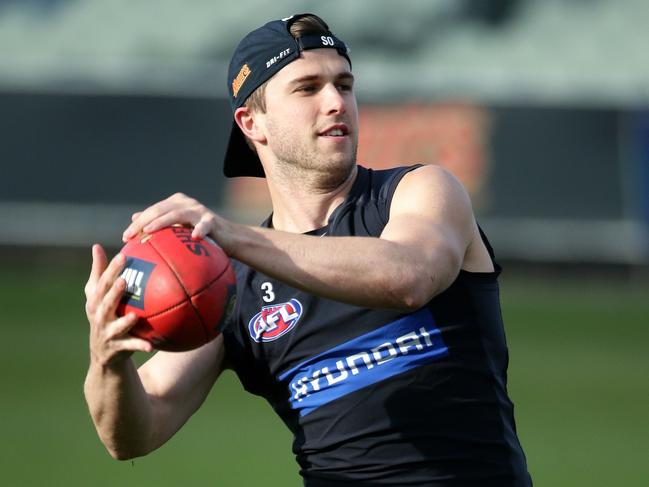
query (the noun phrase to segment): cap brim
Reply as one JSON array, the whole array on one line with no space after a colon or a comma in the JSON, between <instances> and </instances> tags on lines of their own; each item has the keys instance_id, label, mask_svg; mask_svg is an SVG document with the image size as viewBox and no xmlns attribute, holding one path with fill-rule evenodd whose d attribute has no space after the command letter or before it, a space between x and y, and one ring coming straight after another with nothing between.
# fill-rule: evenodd
<instances>
[{"instance_id":1,"label":"cap brim","mask_svg":"<svg viewBox=\"0 0 649 487\"><path fill-rule=\"evenodd\" d=\"M223 172L226 177L256 177L265 178L265 173L257 155L248 145L243 134L237 124L233 121L229 140L224 160L224 165Z\"/></svg>"}]
</instances>

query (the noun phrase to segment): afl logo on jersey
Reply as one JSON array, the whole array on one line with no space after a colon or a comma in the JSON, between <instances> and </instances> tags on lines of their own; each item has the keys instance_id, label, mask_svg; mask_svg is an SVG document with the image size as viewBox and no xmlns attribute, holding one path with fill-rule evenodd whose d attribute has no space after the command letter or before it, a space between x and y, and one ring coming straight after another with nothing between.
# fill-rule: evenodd
<instances>
[{"instance_id":1,"label":"afl logo on jersey","mask_svg":"<svg viewBox=\"0 0 649 487\"><path fill-rule=\"evenodd\" d=\"M287 333L295 327L300 319L302 314L302 304L296 299L291 299L289 302L265 306L249 321L249 333L252 339L256 342L268 342L276 340Z\"/></svg>"}]
</instances>

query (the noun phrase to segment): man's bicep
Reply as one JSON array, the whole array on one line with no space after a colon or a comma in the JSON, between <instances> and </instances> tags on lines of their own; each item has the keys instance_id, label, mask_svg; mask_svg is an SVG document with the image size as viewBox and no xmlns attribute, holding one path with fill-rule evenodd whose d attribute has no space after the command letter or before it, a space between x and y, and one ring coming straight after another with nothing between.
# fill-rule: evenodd
<instances>
[{"instance_id":1,"label":"man's bicep","mask_svg":"<svg viewBox=\"0 0 649 487\"><path fill-rule=\"evenodd\" d=\"M446 288L458 274L463 262L464 255L471 240L474 221L470 201L462 185L448 171L436 166L424 166L406 175L396 188L390 207L390 218L380 237L399 244L419 263L420 272L429 274L431 289L438 291L440 287Z\"/></svg>"}]
</instances>

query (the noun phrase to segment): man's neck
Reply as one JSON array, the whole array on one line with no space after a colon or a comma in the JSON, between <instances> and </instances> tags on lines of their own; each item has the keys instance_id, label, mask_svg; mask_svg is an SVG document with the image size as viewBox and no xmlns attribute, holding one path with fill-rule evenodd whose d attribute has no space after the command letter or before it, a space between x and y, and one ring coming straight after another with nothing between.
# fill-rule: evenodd
<instances>
[{"instance_id":1,"label":"man's neck","mask_svg":"<svg viewBox=\"0 0 649 487\"><path fill-rule=\"evenodd\" d=\"M272 225L274 229L296 233L303 233L320 228L326 225L331 214L344 200L353 185L358 171L357 166L354 165L348 174L342 176L338 181L332 180L325 181L311 175L301 175L291 174L291 178L281 174L267 175L267 180L273 207Z\"/></svg>"}]
</instances>

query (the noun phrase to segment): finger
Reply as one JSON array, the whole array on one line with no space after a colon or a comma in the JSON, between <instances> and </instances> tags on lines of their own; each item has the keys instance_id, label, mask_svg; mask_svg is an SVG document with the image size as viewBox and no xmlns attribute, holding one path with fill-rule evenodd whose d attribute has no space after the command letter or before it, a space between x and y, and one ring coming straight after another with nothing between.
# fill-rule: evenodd
<instances>
[{"instance_id":1,"label":"finger","mask_svg":"<svg viewBox=\"0 0 649 487\"><path fill-rule=\"evenodd\" d=\"M131 222L128 226L123 233L122 238L123 241L126 242L131 239L137 235L141 232L141 228L145 223L141 222L144 211L139 211L131 214Z\"/></svg>"},{"instance_id":2,"label":"finger","mask_svg":"<svg viewBox=\"0 0 649 487\"><path fill-rule=\"evenodd\" d=\"M119 339L119 348L123 350L133 352L138 351L148 353L153 352L154 348L152 344L146 340L131 336L127 337L129 338Z\"/></svg>"},{"instance_id":3,"label":"finger","mask_svg":"<svg viewBox=\"0 0 649 487\"><path fill-rule=\"evenodd\" d=\"M128 337L112 340L109 345L105 350L104 355L106 355L106 362L110 363L116 360L122 360L137 351L149 353L153 351L154 349L153 345L145 340L136 337L128 336Z\"/></svg>"},{"instance_id":4,"label":"finger","mask_svg":"<svg viewBox=\"0 0 649 487\"><path fill-rule=\"evenodd\" d=\"M127 242L136 236L141 232L141 228L143 225L138 224L136 219L129 225L123 233L122 238L123 242Z\"/></svg>"},{"instance_id":5,"label":"finger","mask_svg":"<svg viewBox=\"0 0 649 487\"><path fill-rule=\"evenodd\" d=\"M197 239L203 238L214 230L214 217L211 213L207 213L202 216L200 220L194 227L192 234L192 238Z\"/></svg>"},{"instance_id":6,"label":"finger","mask_svg":"<svg viewBox=\"0 0 649 487\"><path fill-rule=\"evenodd\" d=\"M94 244L92 247L92 265L91 270L86 287L86 294L87 296L92 293L101 275L107 267L108 261L104 249L98 244Z\"/></svg>"},{"instance_id":7,"label":"finger","mask_svg":"<svg viewBox=\"0 0 649 487\"><path fill-rule=\"evenodd\" d=\"M162 212L164 212L166 205L166 200L164 200L155 204L140 212L138 212L132 215L132 221L123 233L122 239L125 242L143 232L143 228L154 219Z\"/></svg>"},{"instance_id":8,"label":"finger","mask_svg":"<svg viewBox=\"0 0 649 487\"><path fill-rule=\"evenodd\" d=\"M159 203L157 214L151 213L147 219L148 223L144 225L143 230L145 232L150 233L175 224L184 225L188 224L193 226L200 216L200 203L193 199L182 193L176 193Z\"/></svg>"},{"instance_id":9,"label":"finger","mask_svg":"<svg viewBox=\"0 0 649 487\"><path fill-rule=\"evenodd\" d=\"M103 298L98 311L98 317L106 321L115 319L116 311L127 287L126 281L122 278L118 276Z\"/></svg>"},{"instance_id":10,"label":"finger","mask_svg":"<svg viewBox=\"0 0 649 487\"><path fill-rule=\"evenodd\" d=\"M133 215L134 218L132 222L123 233L123 240L126 241L145 231L144 228L160 216L179 206L187 198L183 195L179 193L166 199L156 203L147 208L143 211Z\"/></svg>"},{"instance_id":11,"label":"finger","mask_svg":"<svg viewBox=\"0 0 649 487\"><path fill-rule=\"evenodd\" d=\"M153 345L149 342L143 339L127 334L139 321L139 317L134 312L129 312L124 316L119 318L111 323L110 335L117 348L123 350L149 352L153 351Z\"/></svg>"},{"instance_id":12,"label":"finger","mask_svg":"<svg viewBox=\"0 0 649 487\"><path fill-rule=\"evenodd\" d=\"M191 216L188 211L180 210L174 210L163 214L150 222L142 228L145 233L152 233L166 227L176 224L182 224L191 223Z\"/></svg>"},{"instance_id":13,"label":"finger","mask_svg":"<svg viewBox=\"0 0 649 487\"><path fill-rule=\"evenodd\" d=\"M139 322L139 318L134 312L130 312L125 315L116 319L110 323L108 327L107 334L110 338L114 339L126 336L129 331Z\"/></svg>"},{"instance_id":14,"label":"finger","mask_svg":"<svg viewBox=\"0 0 649 487\"><path fill-rule=\"evenodd\" d=\"M108 265L106 269L102 274L97 284L94 294L96 298L103 301L104 298L124 268L126 262L126 258L122 253L117 253Z\"/></svg>"}]
</instances>

